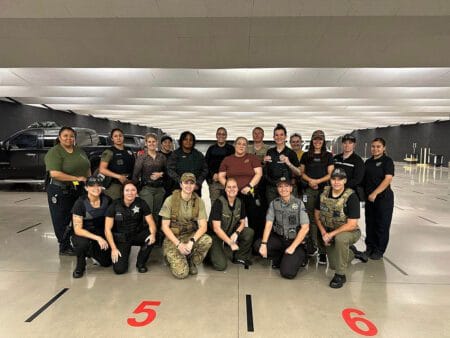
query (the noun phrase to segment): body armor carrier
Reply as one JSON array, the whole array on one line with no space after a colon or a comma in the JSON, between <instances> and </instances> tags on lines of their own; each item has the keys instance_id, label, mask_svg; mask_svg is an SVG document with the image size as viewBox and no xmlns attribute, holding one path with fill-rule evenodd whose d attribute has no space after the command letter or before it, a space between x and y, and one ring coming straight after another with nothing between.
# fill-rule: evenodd
<instances>
[{"instance_id":1,"label":"body armor carrier","mask_svg":"<svg viewBox=\"0 0 450 338\"><path fill-rule=\"evenodd\" d=\"M273 201L275 214L275 219L273 224L273 228L274 232L283 237L292 241L296 236L301 227L300 221L301 203L299 199L292 197L288 207L283 207L281 198L278 197Z\"/></svg>"},{"instance_id":2,"label":"body armor carrier","mask_svg":"<svg viewBox=\"0 0 450 338\"><path fill-rule=\"evenodd\" d=\"M87 195L84 199L83 202L85 209L85 216L83 219L83 227L87 230L98 235L104 235L104 222L106 211L109 207L108 203L108 199L105 195L101 195L100 200L100 208L94 208L91 204Z\"/></svg>"},{"instance_id":3,"label":"body armor carrier","mask_svg":"<svg viewBox=\"0 0 450 338\"><path fill-rule=\"evenodd\" d=\"M219 199L222 204L221 227L224 232L229 236L236 230L239 225L241 213L241 200L237 197L235 201L235 205L233 210L230 209L228 201L226 197L220 195Z\"/></svg>"},{"instance_id":4,"label":"body armor carrier","mask_svg":"<svg viewBox=\"0 0 450 338\"><path fill-rule=\"evenodd\" d=\"M198 229L197 218L198 220L199 210L200 198L194 191L192 194L191 200L193 200L192 215L191 221L185 222L179 222L178 217L181 205L181 190L176 190L172 193L172 197L171 204L172 202L171 211L171 220L170 227L173 233L177 238L185 234L194 232Z\"/></svg>"},{"instance_id":5,"label":"body armor carrier","mask_svg":"<svg viewBox=\"0 0 450 338\"><path fill-rule=\"evenodd\" d=\"M338 228L347 222L347 217L344 212L348 199L354 191L349 188L345 189L344 193L337 199L329 197L331 188L330 186L326 186L320 196L320 219L323 225L328 229L334 230Z\"/></svg>"}]
</instances>

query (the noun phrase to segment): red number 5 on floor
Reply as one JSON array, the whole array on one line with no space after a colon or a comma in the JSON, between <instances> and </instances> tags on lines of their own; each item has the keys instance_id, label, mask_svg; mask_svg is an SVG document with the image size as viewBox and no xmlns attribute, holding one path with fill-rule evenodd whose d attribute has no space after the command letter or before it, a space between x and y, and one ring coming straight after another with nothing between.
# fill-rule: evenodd
<instances>
[{"instance_id":1,"label":"red number 5 on floor","mask_svg":"<svg viewBox=\"0 0 450 338\"><path fill-rule=\"evenodd\" d=\"M149 324L155 319L156 315L156 311L152 308L151 307L159 306L161 302L159 301L142 301L136 308L133 312L135 314L145 313L146 317L141 321L136 320L136 318L132 317L128 318L127 321L128 325L135 327L140 327L145 326Z\"/></svg>"},{"instance_id":2,"label":"red number 5 on floor","mask_svg":"<svg viewBox=\"0 0 450 338\"><path fill-rule=\"evenodd\" d=\"M372 322L365 318L361 317L366 314L362 311L357 309L351 308L347 308L342 311L342 316L345 321L350 328L357 333L366 336L372 336L377 335L378 331L376 327ZM365 330L356 324L361 322L366 328ZM358 315L352 317L352 314Z\"/></svg>"}]
</instances>

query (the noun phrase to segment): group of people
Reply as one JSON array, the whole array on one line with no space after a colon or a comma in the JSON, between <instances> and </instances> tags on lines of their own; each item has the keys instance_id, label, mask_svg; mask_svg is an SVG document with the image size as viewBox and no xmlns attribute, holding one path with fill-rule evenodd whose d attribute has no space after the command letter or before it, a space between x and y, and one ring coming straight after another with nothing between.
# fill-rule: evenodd
<instances>
[{"instance_id":1,"label":"group of people","mask_svg":"<svg viewBox=\"0 0 450 338\"><path fill-rule=\"evenodd\" d=\"M136 156L124 146L123 132L118 128L111 131L113 146L103 152L97 175L91 175L89 160L83 150L75 146L75 131L69 127L60 128L57 144L47 154L45 160L49 178L47 189L51 217L60 248L60 255L77 255L77 264L72 277L79 278L84 275L87 257L92 257L102 266L113 266L115 273L122 274L128 270L131 246L140 246L136 264L137 270L142 273L147 272L147 262L155 243L162 245L164 258L174 276L181 279L197 273L197 267L203 262L220 271L226 269L229 262L246 265L252 265L252 253L272 260L272 267L279 269L281 276L291 279L295 277L301 267L307 265L310 257L317 256L317 264L328 264L336 272L329 285L334 288L342 287L346 280L345 273L349 263L354 257L364 262L381 259L387 247L393 208L393 195L390 185L394 172L394 162L385 153L386 142L380 138L373 139L371 146L372 156L365 162L354 152L356 139L348 133L342 139L343 153L334 156L327 150L324 131L316 130L312 135L308 151L302 152L302 136L297 133L291 135L287 146L287 129L278 123L273 131L275 146L270 148L263 142L264 130L258 126L252 130L253 141L251 146L245 137L236 137L233 146L227 143L227 130L221 126L216 132L216 143L208 148L205 156L195 148L196 138L192 132L186 131L180 134L178 149L173 150L173 139L166 135L161 138L159 150L157 135L149 134L145 136L146 149ZM357 222L360 217L360 202L365 202L366 234L366 252L358 251L354 245L362 235ZM200 192L205 179L208 184L211 203L209 218Z\"/></svg>"}]
</instances>

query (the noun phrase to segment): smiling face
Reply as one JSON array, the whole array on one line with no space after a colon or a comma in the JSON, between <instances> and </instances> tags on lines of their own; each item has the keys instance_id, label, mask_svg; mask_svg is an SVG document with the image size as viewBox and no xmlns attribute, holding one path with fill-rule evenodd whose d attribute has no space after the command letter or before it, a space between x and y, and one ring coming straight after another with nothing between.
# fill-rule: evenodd
<instances>
[{"instance_id":1,"label":"smiling face","mask_svg":"<svg viewBox=\"0 0 450 338\"><path fill-rule=\"evenodd\" d=\"M324 140L321 138L314 138L313 141L313 145L314 149L316 152L320 152L322 147L324 143Z\"/></svg>"},{"instance_id":2,"label":"smiling face","mask_svg":"<svg viewBox=\"0 0 450 338\"><path fill-rule=\"evenodd\" d=\"M136 186L132 183L129 183L125 185L123 189L123 193L124 201L130 203L134 202L135 199L137 195L137 190Z\"/></svg>"},{"instance_id":3,"label":"smiling face","mask_svg":"<svg viewBox=\"0 0 450 338\"><path fill-rule=\"evenodd\" d=\"M227 197L231 198L235 198L237 195L239 190L238 189L237 182L233 179L228 179L225 186L225 190Z\"/></svg>"},{"instance_id":4,"label":"smiling face","mask_svg":"<svg viewBox=\"0 0 450 338\"><path fill-rule=\"evenodd\" d=\"M65 130L61 131L58 137L60 144L66 148L70 148L74 146L75 140L75 135L73 131L69 129L63 129Z\"/></svg>"},{"instance_id":5,"label":"smiling face","mask_svg":"<svg viewBox=\"0 0 450 338\"><path fill-rule=\"evenodd\" d=\"M220 145L224 145L226 143L227 137L227 133L226 129L223 128L219 128L216 133L217 144L218 143Z\"/></svg>"},{"instance_id":6,"label":"smiling face","mask_svg":"<svg viewBox=\"0 0 450 338\"><path fill-rule=\"evenodd\" d=\"M96 197L100 196L100 195L102 191L102 186L99 184L95 184L91 186L86 186L85 188L88 194L88 196L92 197Z\"/></svg>"},{"instance_id":7,"label":"smiling face","mask_svg":"<svg viewBox=\"0 0 450 338\"><path fill-rule=\"evenodd\" d=\"M301 138L297 136L293 136L295 137L291 137L290 141L290 145L293 151L297 152L301 150L302 142Z\"/></svg>"},{"instance_id":8,"label":"smiling face","mask_svg":"<svg viewBox=\"0 0 450 338\"><path fill-rule=\"evenodd\" d=\"M278 129L274 131L274 140L277 145L285 145L286 139L286 135L283 129Z\"/></svg>"},{"instance_id":9,"label":"smiling face","mask_svg":"<svg viewBox=\"0 0 450 338\"><path fill-rule=\"evenodd\" d=\"M182 144L181 144L183 151L188 152L189 152L192 150L194 142L193 143L193 138L191 134L187 134L185 138L182 140Z\"/></svg>"},{"instance_id":10,"label":"smiling face","mask_svg":"<svg viewBox=\"0 0 450 338\"><path fill-rule=\"evenodd\" d=\"M277 186L277 190L280 197L285 200L290 197L293 187L288 183L279 183Z\"/></svg>"},{"instance_id":11,"label":"smiling face","mask_svg":"<svg viewBox=\"0 0 450 338\"><path fill-rule=\"evenodd\" d=\"M385 149L385 146L379 141L373 141L371 145L371 153L373 157L377 158L381 157L384 153Z\"/></svg>"},{"instance_id":12,"label":"smiling face","mask_svg":"<svg viewBox=\"0 0 450 338\"><path fill-rule=\"evenodd\" d=\"M182 182L181 181L180 185L182 192L189 195L192 194L195 189L195 182L192 180L186 180Z\"/></svg>"},{"instance_id":13,"label":"smiling face","mask_svg":"<svg viewBox=\"0 0 450 338\"><path fill-rule=\"evenodd\" d=\"M330 182L333 190L336 191L342 191L344 188L347 181L345 178L334 177L330 179Z\"/></svg>"},{"instance_id":14,"label":"smiling face","mask_svg":"<svg viewBox=\"0 0 450 338\"><path fill-rule=\"evenodd\" d=\"M151 151L156 151L157 147L157 139L153 137L148 137L146 141L146 145L148 150Z\"/></svg>"},{"instance_id":15,"label":"smiling face","mask_svg":"<svg viewBox=\"0 0 450 338\"><path fill-rule=\"evenodd\" d=\"M167 153L171 152L173 148L173 144L171 140L169 139L165 139L161 144L162 150L166 153Z\"/></svg>"}]
</instances>

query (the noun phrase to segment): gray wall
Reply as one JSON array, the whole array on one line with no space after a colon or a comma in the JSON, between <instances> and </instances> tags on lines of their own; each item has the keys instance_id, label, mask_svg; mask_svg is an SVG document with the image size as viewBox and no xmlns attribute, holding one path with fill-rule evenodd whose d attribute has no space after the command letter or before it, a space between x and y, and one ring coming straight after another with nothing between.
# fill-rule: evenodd
<instances>
[{"instance_id":1,"label":"gray wall","mask_svg":"<svg viewBox=\"0 0 450 338\"><path fill-rule=\"evenodd\" d=\"M370 158L370 144L373 139L377 137L381 137L385 139L387 144L387 154L396 161L403 161L406 154L411 154L413 150L412 144L417 142L417 148L416 153L420 154L420 147L431 148L431 153L444 155L444 165L447 166L450 156L450 120L445 121L439 121L431 123L420 123L409 125L403 125L380 128L355 130L351 133L357 138L357 153L364 157L364 147L367 142L366 154ZM339 139L337 143L341 143ZM340 145L339 149L343 149Z\"/></svg>"},{"instance_id":2,"label":"gray wall","mask_svg":"<svg viewBox=\"0 0 450 338\"><path fill-rule=\"evenodd\" d=\"M153 132L159 136L163 133L160 129L135 125L129 123L125 123L71 113L63 111L54 110L0 101L0 114L1 118L0 139L2 140L17 131L25 128L34 122L41 121L53 121L62 126L66 125L74 127L85 127L93 129L102 134L110 132L114 128L121 128L125 133L145 135L146 133Z\"/></svg>"}]
</instances>

